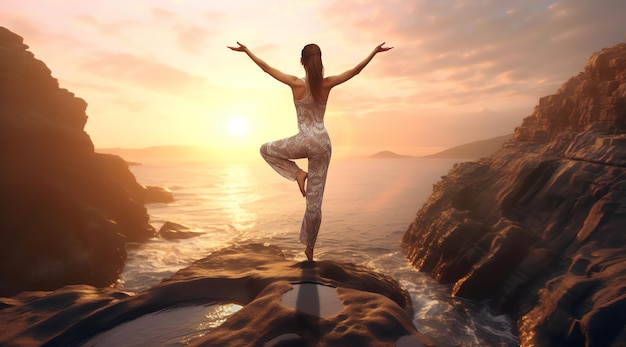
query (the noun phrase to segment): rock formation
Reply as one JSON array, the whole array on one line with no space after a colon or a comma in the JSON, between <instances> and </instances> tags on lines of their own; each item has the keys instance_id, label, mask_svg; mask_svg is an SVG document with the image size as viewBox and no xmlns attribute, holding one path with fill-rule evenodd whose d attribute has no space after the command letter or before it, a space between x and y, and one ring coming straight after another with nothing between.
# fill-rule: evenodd
<instances>
[{"instance_id":1,"label":"rock formation","mask_svg":"<svg viewBox=\"0 0 626 347\"><path fill-rule=\"evenodd\" d=\"M180 224L167 221L161 227L158 232L158 234L161 238L170 240L181 239L185 239L195 237L203 234L200 232L190 230L189 228L185 226Z\"/></svg>"},{"instance_id":2,"label":"rock formation","mask_svg":"<svg viewBox=\"0 0 626 347\"><path fill-rule=\"evenodd\" d=\"M57 80L51 76L51 71L28 50L21 37L0 26L0 168L0 296L11 295L24 290L51 290L67 284L107 285L116 281L125 260L125 242L145 240L156 233L148 223L148 214L143 204L146 188L138 184L124 161L117 156L95 153L90 137L84 130L87 103L64 89L60 89Z\"/></svg>"},{"instance_id":3,"label":"rock formation","mask_svg":"<svg viewBox=\"0 0 626 347\"><path fill-rule=\"evenodd\" d=\"M407 256L417 269L430 273L438 282L453 284L453 295L476 300L490 300L500 312L510 313L517 321L521 344L527 346L622 346L626 338L626 160L626 43L593 54L583 72L567 81L555 94L541 98L533 113L515 131L515 137L489 158L458 164L434 186L432 195L418 212L402 241Z\"/></svg>"},{"instance_id":4,"label":"rock formation","mask_svg":"<svg viewBox=\"0 0 626 347\"><path fill-rule=\"evenodd\" d=\"M249 244L220 250L184 269L150 289L135 295L109 289L99 289L89 286L67 286L53 292L26 292L9 299L0 299L0 321L5 322L0 328L0 344L4 346L40 345L45 346L81 346L99 334L149 314L187 305L200 305L219 302L240 304L244 306L219 326L187 342L189 346L275 346L361 346L416 347L434 345L427 338L417 332L411 320L412 308L410 297L393 279L355 265L325 261L296 263L286 259L278 247ZM306 303L306 308L285 302L285 298L296 286L305 285L321 285L335 297L331 300L311 292L305 293L301 289L297 295L305 295L297 301ZM335 312L324 315L328 308ZM316 314L309 311L314 306Z\"/></svg>"}]
</instances>

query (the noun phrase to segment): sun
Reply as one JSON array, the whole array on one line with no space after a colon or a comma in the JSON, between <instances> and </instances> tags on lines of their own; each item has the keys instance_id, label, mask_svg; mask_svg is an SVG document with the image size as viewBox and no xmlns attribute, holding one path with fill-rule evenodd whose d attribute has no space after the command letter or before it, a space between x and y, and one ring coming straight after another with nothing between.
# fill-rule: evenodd
<instances>
[{"instance_id":1,"label":"sun","mask_svg":"<svg viewBox=\"0 0 626 347\"><path fill-rule=\"evenodd\" d=\"M240 136L246 135L249 132L250 128L249 122L244 118L240 116L233 116L228 122L228 131L229 131L231 135Z\"/></svg>"}]
</instances>

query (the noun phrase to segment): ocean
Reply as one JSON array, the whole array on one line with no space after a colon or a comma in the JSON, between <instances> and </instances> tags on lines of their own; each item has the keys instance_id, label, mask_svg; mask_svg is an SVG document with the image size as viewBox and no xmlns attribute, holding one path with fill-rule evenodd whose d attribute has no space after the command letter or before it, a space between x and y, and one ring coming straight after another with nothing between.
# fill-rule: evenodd
<instances>
[{"instance_id":1,"label":"ocean","mask_svg":"<svg viewBox=\"0 0 626 347\"><path fill-rule=\"evenodd\" d=\"M315 250L315 258L360 264L393 277L411 293L415 313L413 321L417 328L440 346L518 346L512 320L507 315L494 315L487 304L450 296L450 286L438 284L426 274L416 271L406 259L400 247L400 242L416 213L432 192L432 186L459 160L408 158L363 158L332 159L329 171L323 206L323 220ZM305 204L296 184L281 177L261 160L220 162L208 160L187 160L126 158L142 164L130 167L140 184L167 187L173 191L175 202L147 204L151 224L158 230L166 221L182 224L202 234L195 238L171 241L155 238L145 243L128 245L128 260L118 284L119 289L137 292L148 288L181 269L221 248L234 244L261 243L277 245L291 258L297 261L305 260L304 246L297 241ZM201 314L181 329L196 330L201 326L206 330L228 317L211 311ZM191 336L187 331L174 345L184 345L184 335ZM220 307L219 312L236 309Z\"/></svg>"}]
</instances>

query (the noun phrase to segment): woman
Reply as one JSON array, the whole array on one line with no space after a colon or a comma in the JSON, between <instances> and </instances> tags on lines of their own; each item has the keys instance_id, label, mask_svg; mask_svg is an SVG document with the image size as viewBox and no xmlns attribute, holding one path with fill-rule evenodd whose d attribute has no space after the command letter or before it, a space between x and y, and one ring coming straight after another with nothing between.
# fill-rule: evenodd
<instances>
[{"instance_id":1,"label":"woman","mask_svg":"<svg viewBox=\"0 0 626 347\"><path fill-rule=\"evenodd\" d=\"M300 241L306 245L305 255L309 261L313 260L314 248L321 222L321 207L327 173L331 155L331 145L329 136L324 126L324 115L329 94L332 88L347 81L358 74L373 58L378 53L388 51L394 47L383 47L384 43L379 45L362 61L354 67L338 75L327 77L323 77L323 67L320 48L314 44L308 44L301 51L301 63L305 70L305 77L301 79L295 76L284 73L272 67L252 53L245 45L237 42L237 47L227 47L234 51L246 53L262 70L281 82L286 84L291 88L297 113L299 133L291 137L267 143L261 146L261 154L271 167L286 178L297 182L300 191L306 199L306 210L303 220L300 235ZM308 173L298 167L291 159L308 158Z\"/></svg>"}]
</instances>

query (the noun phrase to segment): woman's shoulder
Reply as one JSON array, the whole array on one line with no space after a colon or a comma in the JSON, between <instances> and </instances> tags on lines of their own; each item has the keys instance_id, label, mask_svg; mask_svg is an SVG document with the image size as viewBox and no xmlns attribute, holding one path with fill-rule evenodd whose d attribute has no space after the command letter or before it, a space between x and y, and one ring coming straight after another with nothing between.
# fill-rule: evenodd
<instances>
[{"instance_id":1,"label":"woman's shoulder","mask_svg":"<svg viewBox=\"0 0 626 347\"><path fill-rule=\"evenodd\" d=\"M326 76L328 77L324 77L322 81L322 88L331 89L335 86L337 85L336 78L337 80L337 76Z\"/></svg>"}]
</instances>

